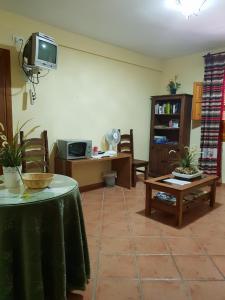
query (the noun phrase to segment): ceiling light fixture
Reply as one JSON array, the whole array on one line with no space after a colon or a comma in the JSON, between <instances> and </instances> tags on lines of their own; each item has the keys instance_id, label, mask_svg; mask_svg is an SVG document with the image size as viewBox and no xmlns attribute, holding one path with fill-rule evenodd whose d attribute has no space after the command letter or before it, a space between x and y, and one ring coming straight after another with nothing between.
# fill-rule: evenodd
<instances>
[{"instance_id":1,"label":"ceiling light fixture","mask_svg":"<svg viewBox=\"0 0 225 300\"><path fill-rule=\"evenodd\" d=\"M176 0L176 4L179 6L179 10L188 18L189 18L194 15L197 16L205 3L208 0Z\"/></svg>"}]
</instances>

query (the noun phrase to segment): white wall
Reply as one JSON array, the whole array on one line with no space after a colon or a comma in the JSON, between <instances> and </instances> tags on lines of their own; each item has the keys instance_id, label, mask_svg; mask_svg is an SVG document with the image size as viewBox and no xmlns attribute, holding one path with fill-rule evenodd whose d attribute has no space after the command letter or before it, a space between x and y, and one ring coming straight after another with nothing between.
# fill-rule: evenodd
<instances>
[{"instance_id":1,"label":"white wall","mask_svg":"<svg viewBox=\"0 0 225 300\"><path fill-rule=\"evenodd\" d=\"M48 130L50 149L58 138L84 138L93 140L94 145L100 146L105 133L112 128L120 128L124 131L134 128L135 153L138 158L148 159L150 116L150 96L156 93L159 89L161 70L161 60L153 59L127 50L64 31L45 24L0 10L0 47L5 48L9 47L11 51L12 73L12 88L13 116L14 128L18 121L22 122L32 117L32 125L40 124L40 133L44 128ZM25 83L24 76L18 64L17 53L12 42L12 34L21 36L27 39L31 33L38 31L43 32L54 37L59 44L59 61L57 70L50 72L45 78L41 78L40 83L37 87L37 99L34 105L30 105L27 95L30 85Z\"/></svg>"}]
</instances>

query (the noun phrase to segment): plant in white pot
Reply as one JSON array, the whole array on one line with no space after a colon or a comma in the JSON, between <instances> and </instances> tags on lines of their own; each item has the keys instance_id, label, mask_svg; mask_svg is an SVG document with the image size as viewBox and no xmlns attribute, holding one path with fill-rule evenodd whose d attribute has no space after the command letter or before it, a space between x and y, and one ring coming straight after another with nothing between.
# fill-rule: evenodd
<instances>
[{"instance_id":1,"label":"plant in white pot","mask_svg":"<svg viewBox=\"0 0 225 300\"><path fill-rule=\"evenodd\" d=\"M21 183L21 174L22 156L22 152L26 145L21 146L18 141L20 130L31 120L28 120L19 127L18 125L17 128L15 135L13 137L12 141L8 141L6 136L4 133L4 127L2 123L0 123L0 165L2 165L4 178L4 183L7 188L13 188L18 187ZM36 126L31 129L28 132L25 136L26 137L34 131L38 126Z\"/></svg>"},{"instance_id":2,"label":"plant in white pot","mask_svg":"<svg viewBox=\"0 0 225 300\"><path fill-rule=\"evenodd\" d=\"M171 95L175 95L178 89L180 88L181 84L181 83L177 81L178 77L179 76L175 75L173 80L172 78L167 85L167 89L170 93Z\"/></svg>"},{"instance_id":3,"label":"plant in white pot","mask_svg":"<svg viewBox=\"0 0 225 300\"><path fill-rule=\"evenodd\" d=\"M185 146L184 149L183 153L180 158L180 159L177 160L176 164L180 165L176 167L173 173L176 176L189 178L187 177L195 177L200 175L203 173L199 170L198 166L198 162L199 152L196 147L191 147ZM176 151L174 150L170 150L169 152L170 156L172 153L176 153Z\"/></svg>"}]
</instances>

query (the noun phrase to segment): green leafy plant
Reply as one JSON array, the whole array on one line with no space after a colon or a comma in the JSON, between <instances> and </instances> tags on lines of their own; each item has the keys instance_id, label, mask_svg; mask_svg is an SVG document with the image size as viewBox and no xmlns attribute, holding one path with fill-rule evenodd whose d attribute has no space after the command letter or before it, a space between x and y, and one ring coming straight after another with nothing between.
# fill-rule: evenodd
<instances>
[{"instance_id":1,"label":"green leafy plant","mask_svg":"<svg viewBox=\"0 0 225 300\"><path fill-rule=\"evenodd\" d=\"M25 147L26 147L26 143L22 146L20 145L18 141L19 137L19 133L25 126L30 120L25 121L21 126L17 125L17 128L14 136L13 137L12 142L8 142L6 135L4 134L5 130L3 125L4 124L0 123L0 165L4 166L5 167L17 167L21 165L22 163L22 153ZM24 137L25 138L32 133L35 129L39 127L40 126L35 126L26 133Z\"/></svg>"},{"instance_id":2,"label":"green leafy plant","mask_svg":"<svg viewBox=\"0 0 225 300\"><path fill-rule=\"evenodd\" d=\"M196 147L191 147L185 146L184 149L182 156L176 161L176 164L180 165L173 170L178 173L191 175L199 172L198 165L198 157L200 152L198 151ZM173 153L177 154L175 150L170 150L169 153L170 156Z\"/></svg>"},{"instance_id":3,"label":"green leafy plant","mask_svg":"<svg viewBox=\"0 0 225 300\"><path fill-rule=\"evenodd\" d=\"M182 84L177 81L178 77L176 74L174 77L174 79L171 79L168 84L167 87L167 91L168 89L171 93L172 90L178 90L180 87L181 85Z\"/></svg>"}]
</instances>

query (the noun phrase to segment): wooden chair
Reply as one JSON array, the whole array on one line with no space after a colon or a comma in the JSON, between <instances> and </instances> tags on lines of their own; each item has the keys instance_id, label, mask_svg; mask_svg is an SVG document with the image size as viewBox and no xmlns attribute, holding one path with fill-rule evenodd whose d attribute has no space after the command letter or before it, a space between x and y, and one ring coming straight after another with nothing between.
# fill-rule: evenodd
<instances>
[{"instance_id":1,"label":"wooden chair","mask_svg":"<svg viewBox=\"0 0 225 300\"><path fill-rule=\"evenodd\" d=\"M43 131L40 138L36 138L24 139L24 132L20 130L20 141L21 145L26 145L22 153L22 171L23 173L30 172L49 172L49 158L48 145L47 130Z\"/></svg>"},{"instance_id":2,"label":"wooden chair","mask_svg":"<svg viewBox=\"0 0 225 300\"><path fill-rule=\"evenodd\" d=\"M123 153L130 153L132 157L132 186L135 187L136 185L137 177L136 173L137 171L145 174L144 175L145 181L148 177L148 161L140 160L134 158L133 136L133 129L130 129L130 134L121 134L121 139L119 144L118 145L118 152ZM144 167L144 170L138 168L143 167Z\"/></svg>"}]
</instances>

